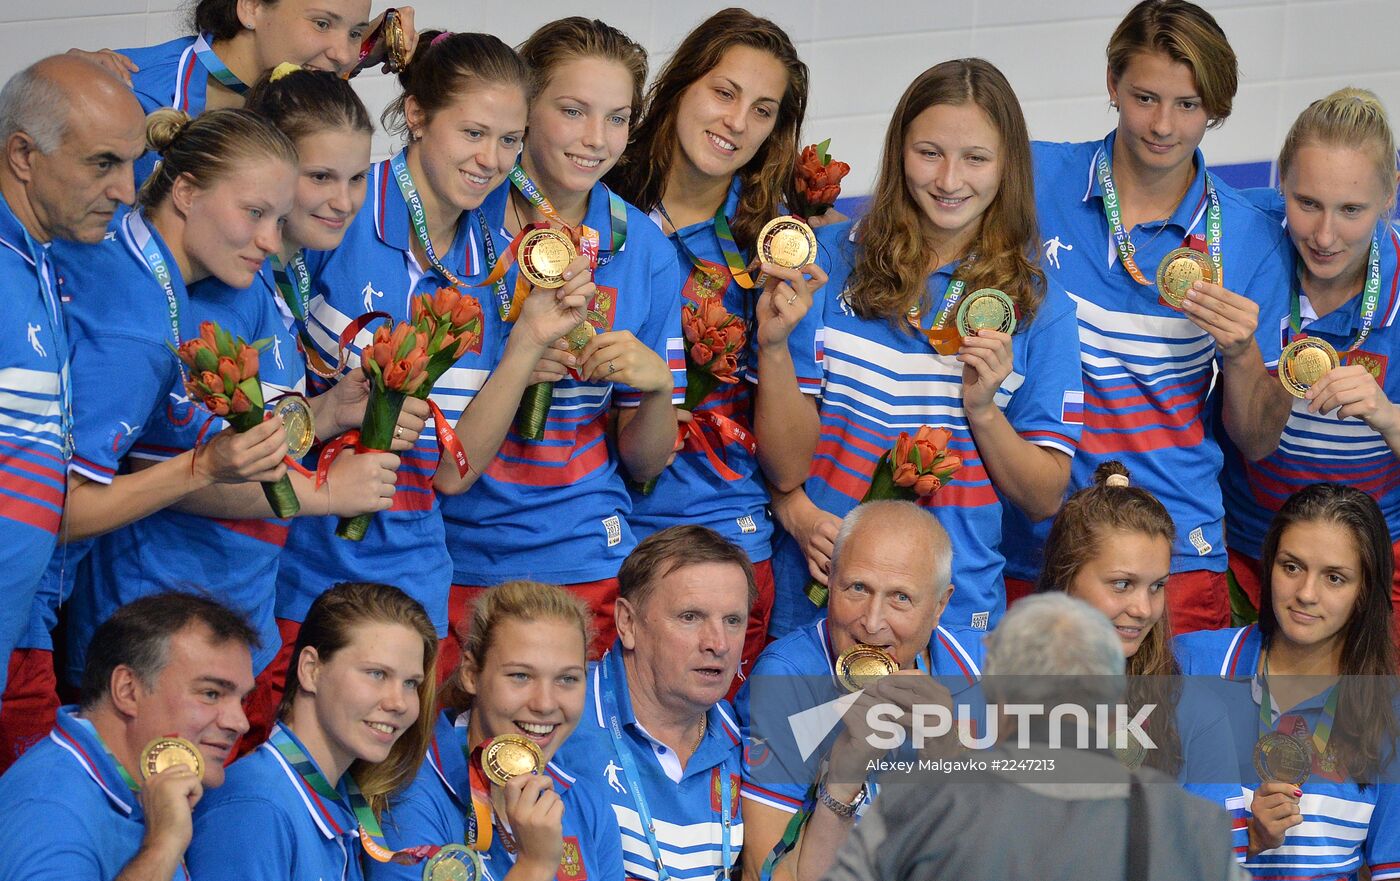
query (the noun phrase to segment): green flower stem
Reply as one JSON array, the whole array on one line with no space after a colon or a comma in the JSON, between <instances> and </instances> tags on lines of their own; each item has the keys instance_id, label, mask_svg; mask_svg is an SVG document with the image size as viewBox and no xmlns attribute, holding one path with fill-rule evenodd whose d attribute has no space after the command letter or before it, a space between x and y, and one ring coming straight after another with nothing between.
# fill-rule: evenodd
<instances>
[{"instance_id":1,"label":"green flower stem","mask_svg":"<svg viewBox=\"0 0 1400 881\"><path fill-rule=\"evenodd\" d=\"M383 451L390 450L397 421L406 397L403 393L383 388L375 382L371 387L361 431L360 444L362 448ZM340 518L336 531L337 536L353 541L363 540L373 515L367 513L354 516Z\"/></svg>"}]
</instances>

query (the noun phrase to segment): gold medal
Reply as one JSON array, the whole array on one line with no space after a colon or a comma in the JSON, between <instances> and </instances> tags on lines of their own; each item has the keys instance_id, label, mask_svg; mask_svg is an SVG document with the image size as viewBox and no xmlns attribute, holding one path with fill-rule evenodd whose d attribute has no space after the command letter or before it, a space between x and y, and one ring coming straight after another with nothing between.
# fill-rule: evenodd
<instances>
[{"instance_id":1,"label":"gold medal","mask_svg":"<svg viewBox=\"0 0 1400 881\"><path fill-rule=\"evenodd\" d=\"M1292 735L1276 730L1263 735L1257 740L1253 752L1253 764L1262 782L1275 781L1301 786L1309 777L1312 763L1312 750L1309 744Z\"/></svg>"},{"instance_id":2,"label":"gold medal","mask_svg":"<svg viewBox=\"0 0 1400 881\"><path fill-rule=\"evenodd\" d=\"M286 434L288 455L294 459L300 459L308 453L315 441L314 419L306 399L299 395L289 395L277 400L272 412L282 418L284 430Z\"/></svg>"},{"instance_id":3,"label":"gold medal","mask_svg":"<svg viewBox=\"0 0 1400 881\"><path fill-rule=\"evenodd\" d=\"M966 295L959 306L956 317L956 326L960 336L973 336L978 330L985 329L1013 333L1017 323L1014 303L1008 295L998 289L990 288L983 288Z\"/></svg>"},{"instance_id":4,"label":"gold medal","mask_svg":"<svg viewBox=\"0 0 1400 881\"><path fill-rule=\"evenodd\" d=\"M561 231L550 228L540 228L527 233L521 240L518 247L518 261L521 273L531 285L538 288L549 289L560 288L564 283L563 272L577 256L577 251L571 239Z\"/></svg>"},{"instance_id":5,"label":"gold medal","mask_svg":"<svg viewBox=\"0 0 1400 881\"><path fill-rule=\"evenodd\" d=\"M385 58L391 72L399 72L405 67L408 61L408 47L406 35L403 29L401 20L397 11L392 9L385 12L383 40L385 47Z\"/></svg>"},{"instance_id":6,"label":"gold medal","mask_svg":"<svg viewBox=\"0 0 1400 881\"><path fill-rule=\"evenodd\" d=\"M1164 301L1178 310L1184 302L1194 282L1202 280L1218 284L1214 265L1207 255L1189 247L1180 247L1168 253L1159 264L1156 277L1158 291Z\"/></svg>"},{"instance_id":7,"label":"gold medal","mask_svg":"<svg viewBox=\"0 0 1400 881\"><path fill-rule=\"evenodd\" d=\"M761 261L796 270L815 262L817 246L814 232L806 223L791 216L782 216L769 221L760 231L757 242L757 252Z\"/></svg>"},{"instance_id":8,"label":"gold medal","mask_svg":"<svg viewBox=\"0 0 1400 881\"><path fill-rule=\"evenodd\" d=\"M1278 368L1278 377L1285 389L1295 397L1303 398L1311 387L1333 369L1340 365L1340 359L1335 349L1325 341L1314 337L1302 337L1291 342L1281 353Z\"/></svg>"},{"instance_id":9,"label":"gold medal","mask_svg":"<svg viewBox=\"0 0 1400 881\"><path fill-rule=\"evenodd\" d=\"M513 734L504 734L494 738L482 749L481 760L483 771L492 782L503 786L514 777L539 772L544 766L543 755L537 744L525 737Z\"/></svg>"},{"instance_id":10,"label":"gold medal","mask_svg":"<svg viewBox=\"0 0 1400 881\"><path fill-rule=\"evenodd\" d=\"M580 354L596 333L593 324L586 320L576 326L566 334L564 338L571 352L576 355Z\"/></svg>"},{"instance_id":11,"label":"gold medal","mask_svg":"<svg viewBox=\"0 0 1400 881\"><path fill-rule=\"evenodd\" d=\"M141 752L139 768L143 780L177 765L189 767L197 777L203 778L204 760L202 754L194 744L187 740L179 737L160 737L147 744Z\"/></svg>"},{"instance_id":12,"label":"gold medal","mask_svg":"<svg viewBox=\"0 0 1400 881\"><path fill-rule=\"evenodd\" d=\"M877 680L898 670L899 666L893 656L883 649L873 646L856 643L841 653L836 662L836 677L849 692L855 692L872 684Z\"/></svg>"},{"instance_id":13,"label":"gold medal","mask_svg":"<svg viewBox=\"0 0 1400 881\"><path fill-rule=\"evenodd\" d=\"M423 864L422 881L477 881L484 875L481 860L475 851L459 843L446 844Z\"/></svg>"}]
</instances>

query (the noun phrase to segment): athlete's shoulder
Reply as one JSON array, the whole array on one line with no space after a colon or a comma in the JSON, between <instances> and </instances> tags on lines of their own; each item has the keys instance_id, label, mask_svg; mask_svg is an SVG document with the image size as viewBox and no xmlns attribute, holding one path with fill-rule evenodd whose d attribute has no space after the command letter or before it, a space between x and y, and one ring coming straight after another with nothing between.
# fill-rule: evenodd
<instances>
[{"instance_id":1,"label":"athlete's shoulder","mask_svg":"<svg viewBox=\"0 0 1400 881\"><path fill-rule=\"evenodd\" d=\"M1173 651L1184 674L1193 675L1221 674L1221 664L1231 649L1249 638L1255 628L1251 627L1195 631L1178 635L1172 640Z\"/></svg>"},{"instance_id":2,"label":"athlete's shoulder","mask_svg":"<svg viewBox=\"0 0 1400 881\"><path fill-rule=\"evenodd\" d=\"M194 36L183 36L156 45L117 50L133 61L139 69L132 74L132 90L142 99L142 104L149 110L155 107L169 106L175 91L175 79L180 59L184 53L195 41Z\"/></svg>"},{"instance_id":3,"label":"athlete's shoulder","mask_svg":"<svg viewBox=\"0 0 1400 881\"><path fill-rule=\"evenodd\" d=\"M1037 187L1059 186L1070 179L1061 177L1069 172L1075 172L1072 176L1075 186L1082 186L1087 179L1089 164L1094 154L1102 145L1102 141L1068 142L1036 141L1031 144Z\"/></svg>"}]
</instances>

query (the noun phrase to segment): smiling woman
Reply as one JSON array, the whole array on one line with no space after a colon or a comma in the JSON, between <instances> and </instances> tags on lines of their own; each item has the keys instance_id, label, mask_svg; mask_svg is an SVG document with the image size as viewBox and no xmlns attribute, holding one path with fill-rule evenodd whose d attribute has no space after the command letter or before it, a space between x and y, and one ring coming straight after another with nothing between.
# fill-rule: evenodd
<instances>
[{"instance_id":1,"label":"smiling woman","mask_svg":"<svg viewBox=\"0 0 1400 881\"><path fill-rule=\"evenodd\" d=\"M220 879L363 878L361 847L372 860L388 860L379 819L390 794L414 778L431 737L436 633L421 605L396 588L377 584L339 584L324 593L315 601L301 628L277 724L266 744L229 768L225 785L202 805L186 860L194 876ZM359 843L321 834L326 827L359 830Z\"/></svg>"}]
</instances>

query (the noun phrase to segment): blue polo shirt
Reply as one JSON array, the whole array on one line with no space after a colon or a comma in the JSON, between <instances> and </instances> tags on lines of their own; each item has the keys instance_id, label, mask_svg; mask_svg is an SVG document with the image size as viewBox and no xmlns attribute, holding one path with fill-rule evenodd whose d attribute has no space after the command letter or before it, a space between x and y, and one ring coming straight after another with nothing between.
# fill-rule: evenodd
<instances>
[{"instance_id":1,"label":"blue polo shirt","mask_svg":"<svg viewBox=\"0 0 1400 881\"><path fill-rule=\"evenodd\" d=\"M697 524L710 527L745 550L752 562L767 560L772 552L773 525L768 510L769 494L755 456L738 443L723 444L716 432L707 428L707 436L717 455L740 478L731 481L720 474L694 442L690 440L661 474L652 493L645 496L631 483L632 513L628 520L639 540L668 527L683 524ZM749 333L753 333L755 293L734 284L711 218L680 229L668 238L674 243L683 280L679 293L682 308L719 295L725 309L742 321ZM736 353L739 357L738 382L718 385L695 410L731 420L741 429L752 434L753 384L747 377L751 351L747 345ZM741 185L736 175L726 198L725 212L731 223L737 212ZM710 274L701 271L692 264L689 254L703 261ZM662 218L655 212L650 219L659 226Z\"/></svg>"},{"instance_id":2,"label":"blue polo shirt","mask_svg":"<svg viewBox=\"0 0 1400 881\"><path fill-rule=\"evenodd\" d=\"M1364 491L1378 501L1392 535L1400 537L1400 462L1379 434L1358 418L1338 419L1337 412L1312 414L1307 411L1308 401L1295 400L1277 449L1259 462L1248 462L1221 429L1215 432L1225 455L1221 481L1231 548L1257 560L1261 556L1264 538L1275 513L1292 493L1314 482L1341 482ZM1395 321L1400 312L1400 235L1390 226L1379 228L1381 295L1370 334L1358 349L1346 352L1358 338L1362 322L1361 292L1321 319L1300 290L1302 333L1326 340L1351 363L1361 363L1371 371L1388 399L1400 401L1400 366L1394 374L1389 372L1389 358L1400 355L1400 328ZM1261 316L1260 326L1277 336L1281 345L1293 339L1286 306L1282 314ZM1285 210L1276 190L1268 190L1252 198L1267 200L1272 217L1282 225Z\"/></svg>"},{"instance_id":3,"label":"blue polo shirt","mask_svg":"<svg viewBox=\"0 0 1400 881\"><path fill-rule=\"evenodd\" d=\"M144 814L138 794L127 787L115 761L90 722L79 717L76 705L60 708L55 727L47 738L32 746L0 779L0 825L10 831L9 844L0 850L0 878L4 881L37 881L56 878L112 881L137 854L145 834ZM188 881L189 874L180 867L172 876L173 881Z\"/></svg>"},{"instance_id":4,"label":"blue polo shirt","mask_svg":"<svg viewBox=\"0 0 1400 881\"><path fill-rule=\"evenodd\" d=\"M196 37L190 34L153 46L117 50L137 63L141 69L131 75L133 92L147 114L164 107L173 107L194 116L201 114L206 108L209 71L202 63L195 51ZM159 158L155 151L147 151L134 163L135 180L138 187L152 172Z\"/></svg>"},{"instance_id":5,"label":"blue polo shirt","mask_svg":"<svg viewBox=\"0 0 1400 881\"><path fill-rule=\"evenodd\" d=\"M1166 507L1178 528L1171 571L1225 571L1226 559L1222 526L1224 510L1217 484L1223 456L1212 434L1206 403L1217 368L1217 350L1212 337L1182 314L1159 302L1156 286L1140 286L1122 266L1103 209L1103 195L1094 170L1100 152L1112 156L1114 133L1097 143L1033 143L1038 217L1048 275L1067 291L1077 310L1084 389L1084 429L1066 493L1088 486L1099 463L1118 459L1131 470L1133 484L1152 492ZM1283 314L1288 282L1288 246L1277 225L1212 174L1221 209L1224 287L1259 303L1261 316ZM1195 176L1175 212L1165 221L1144 223L1131 230L1137 266L1151 279L1165 254L1181 246L1188 235L1205 235L1209 201L1205 189L1206 164L1199 149L1194 158ZM1035 581L1050 520L1034 526L1008 506L1004 534L1008 576ZM1278 361L1278 332L1261 324L1256 335L1266 366Z\"/></svg>"},{"instance_id":6,"label":"blue polo shirt","mask_svg":"<svg viewBox=\"0 0 1400 881\"><path fill-rule=\"evenodd\" d=\"M65 393L70 387L68 335L48 248L33 241L6 202L0 197L0 272L7 299L4 336L0 346L0 571L4 572L6 602L0 612L0 657L8 658L28 627L31 606L56 543L64 507L69 449L66 444ZM4 688L7 671L0 671L0 693Z\"/></svg>"},{"instance_id":7,"label":"blue polo shirt","mask_svg":"<svg viewBox=\"0 0 1400 881\"><path fill-rule=\"evenodd\" d=\"M800 751L789 723L790 716L832 702L848 693L838 682L826 613L817 620L771 643L760 655L734 702L745 736L746 749L742 797L790 814L799 811L821 765L840 733L839 712L818 746ZM938 625L928 643L929 664L926 671L949 690L955 706L967 704L980 727L984 722L984 699L978 687L985 652L982 632L966 627ZM867 784L866 796L858 811L863 813L878 792L873 773Z\"/></svg>"},{"instance_id":8,"label":"blue polo shirt","mask_svg":"<svg viewBox=\"0 0 1400 881\"><path fill-rule=\"evenodd\" d=\"M467 736L466 713L451 721L445 713L438 717L430 750L414 781L393 799L382 820L386 844L393 849L467 842L467 812L471 810L469 768L464 750ZM610 803L597 784L581 783L553 762L545 768L563 804L562 831L565 852L557 878L563 881L622 879L624 875L620 837ZM506 847L503 837L497 832L488 851L481 854L487 878L501 881L517 859ZM423 867L365 861L370 881L389 879L419 881Z\"/></svg>"},{"instance_id":9,"label":"blue polo shirt","mask_svg":"<svg viewBox=\"0 0 1400 881\"><path fill-rule=\"evenodd\" d=\"M357 824L350 808L344 775L336 788L341 797L336 802L319 797L270 742L266 742L228 768L224 785L206 794L196 808L193 837L185 858L192 876L201 879L284 881L360 881L364 878ZM289 736L305 753L305 746L280 722L275 728Z\"/></svg>"},{"instance_id":10,"label":"blue polo shirt","mask_svg":"<svg viewBox=\"0 0 1400 881\"><path fill-rule=\"evenodd\" d=\"M124 214L99 245L57 244L53 247L71 340L75 449L69 470L98 483L109 484L123 467L123 461L145 434L168 419L168 410L180 396L181 366L171 347L198 334L190 299L177 264L156 229L138 210ZM62 551L66 569L78 575L70 605L69 675L76 681L81 675L86 647L95 629L113 608L94 591L94 580L84 577L81 546L67 545ZM168 267L171 287L168 293L143 255L143 247ZM113 376L120 376L120 387L114 386ZM100 542L90 546L99 554Z\"/></svg>"},{"instance_id":11,"label":"blue polo shirt","mask_svg":"<svg viewBox=\"0 0 1400 881\"><path fill-rule=\"evenodd\" d=\"M955 357L937 354L924 336L880 318L859 318L844 297L856 257L855 227L848 222L820 229L818 262L830 276L803 321L788 339L801 390L819 396L820 434L805 491L819 508L842 517L861 502L881 455L893 448L901 430L913 436L922 425L950 430L948 451L962 460L962 466L934 496L920 500L948 530L954 552L952 576L956 589L942 619L948 623L985 630L993 628L1004 612L1002 502L976 447L963 406L963 366ZM1080 434L1081 379L1076 366L1079 348L1072 305L1051 276L1042 303L1031 322L1020 325L1012 341L1012 370L997 390L995 402L1021 437L1033 444L1075 456ZM810 577L799 547L785 533L775 545L774 569L780 592L798 596ZM927 291L934 308L925 308L921 324L930 328L957 266L949 263L928 277Z\"/></svg>"},{"instance_id":12,"label":"blue polo shirt","mask_svg":"<svg viewBox=\"0 0 1400 881\"><path fill-rule=\"evenodd\" d=\"M91 556L92 619L100 622L131 601L158 591L196 585L247 616L258 630L262 643L253 658L254 672L260 672L275 656L281 643L274 616L274 598L279 557L285 543L289 521L272 518L232 520L205 517L166 508L98 539ZM210 276L189 288L192 321L211 321L243 341L269 340L259 359L259 376L266 402L289 392L305 392L305 363L278 309L270 271L266 266L248 289L235 289ZM131 458L162 462L195 447L202 431L207 438L228 424L190 401L178 380L158 418L152 420L130 453Z\"/></svg>"},{"instance_id":13,"label":"blue polo shirt","mask_svg":"<svg viewBox=\"0 0 1400 881\"><path fill-rule=\"evenodd\" d=\"M626 878L656 881L658 869L631 788L627 766L637 769L638 785L652 819L661 859L672 879L713 879L722 870L725 833L721 800L726 787L729 791L731 826L727 828L732 864L736 868L743 838L740 798L740 733L727 700L709 709L705 736L683 769L673 751L653 738L638 722L632 708L619 641L600 660L591 666L585 712L576 730L561 747L555 758L579 779L600 787L610 800L621 832L623 862ZM626 759L620 757L609 729L614 707Z\"/></svg>"},{"instance_id":14,"label":"blue polo shirt","mask_svg":"<svg viewBox=\"0 0 1400 881\"><path fill-rule=\"evenodd\" d=\"M363 540L355 543L335 536L336 518L298 518L292 523L278 575L277 617L301 622L314 599L332 584L349 580L370 580L399 586L424 605L441 637L447 634L447 599L453 570L441 513L433 481L440 458L436 430L431 420L412 449L402 452L392 509L376 513ZM407 206L386 160L371 167L367 201L336 251L307 253L307 264L313 283L307 328L310 340L327 364L337 364L338 340L344 328L370 310L388 312L393 322L410 321L412 299L449 285L436 271L422 272L411 252L412 235ZM453 422L483 384L497 358L498 335L492 331L492 309L480 291L472 291L481 299L484 329L481 352L465 354L441 379L431 395ZM444 265L465 280L480 279L487 272L473 212L463 215L449 251L440 256ZM355 337L346 356L350 371L359 370L361 348L372 341L373 331L385 323L380 320ZM325 383L314 376L310 381L313 391L325 391Z\"/></svg>"},{"instance_id":15,"label":"blue polo shirt","mask_svg":"<svg viewBox=\"0 0 1400 881\"><path fill-rule=\"evenodd\" d=\"M555 384L552 404L541 441L524 440L512 426L495 457L469 491L443 500L455 584L490 585L521 577L552 583L569 584L612 578L638 541L627 522L632 506L606 426L611 407L637 407L642 394L617 383L565 379ZM588 308L595 322L614 331L628 331L668 362L674 377L673 402L683 402L685 378L679 315L680 270L671 243L637 208L626 204L626 243L619 252L608 251L613 227L607 187L599 183L590 194L584 224L601 233L599 266L593 277L598 292ZM490 194L480 210L491 227L497 255L503 254L510 241L502 228L511 185L507 181ZM500 321L498 292L480 293L484 312L495 313L486 328L497 336L492 348L497 360L514 325ZM519 268L513 265L504 278L505 290L513 293Z\"/></svg>"},{"instance_id":16,"label":"blue polo shirt","mask_svg":"<svg viewBox=\"0 0 1400 881\"><path fill-rule=\"evenodd\" d=\"M1263 636L1255 624L1243 628L1182 634L1174 640L1174 650L1185 674L1223 679L1221 693L1227 697L1232 732L1239 761L1240 793L1228 807L1235 820L1234 842L1236 855L1257 880L1280 881L1287 879L1355 878L1363 863L1370 867L1373 879L1400 878L1400 763L1393 758L1378 780L1363 788L1344 774L1326 772L1315 756L1311 776L1300 786L1303 823L1287 831L1283 845L1246 860L1248 840L1247 824L1258 775L1252 765L1253 747L1261 732L1260 708L1262 693L1259 671ZM1273 707L1274 730L1308 738L1321 717L1326 695L1325 691L1285 711ZM1394 745L1379 745L1383 757Z\"/></svg>"}]
</instances>

